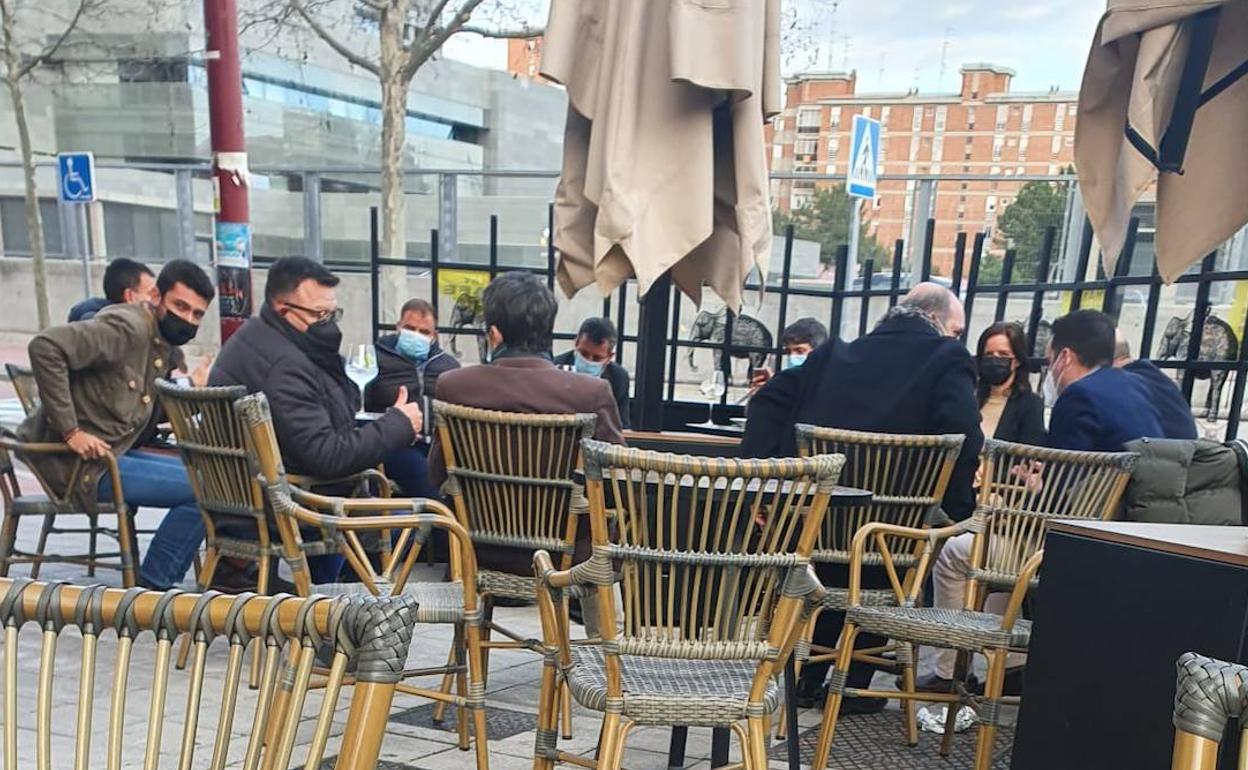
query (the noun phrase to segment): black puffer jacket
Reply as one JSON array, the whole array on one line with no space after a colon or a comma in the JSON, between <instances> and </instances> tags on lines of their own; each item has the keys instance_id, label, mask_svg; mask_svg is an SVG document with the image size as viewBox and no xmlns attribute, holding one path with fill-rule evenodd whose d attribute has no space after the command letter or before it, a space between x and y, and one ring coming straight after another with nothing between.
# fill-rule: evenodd
<instances>
[{"instance_id":1,"label":"black puffer jacket","mask_svg":"<svg viewBox=\"0 0 1248 770\"><path fill-rule=\"evenodd\" d=\"M211 371L209 385L244 385L250 393L263 392L268 398L286 470L323 479L343 477L379 465L387 451L411 445L415 438L409 419L398 410L390 409L381 418L357 428L355 421L360 396L351 397L338 380L312 362L275 324L286 323L274 314L262 312L261 316L252 318L226 342Z\"/></svg>"},{"instance_id":2,"label":"black puffer jacket","mask_svg":"<svg viewBox=\"0 0 1248 770\"><path fill-rule=\"evenodd\" d=\"M377 339L376 346L379 372L377 377L365 387L365 409L372 412L384 411L395 403L400 387L407 387L409 402L421 403L420 399L425 396L431 399L435 397L437 380L441 374L460 367L460 362L435 344L431 348L429 356L422 365L415 364L397 352L398 335L387 335Z\"/></svg>"}]
</instances>

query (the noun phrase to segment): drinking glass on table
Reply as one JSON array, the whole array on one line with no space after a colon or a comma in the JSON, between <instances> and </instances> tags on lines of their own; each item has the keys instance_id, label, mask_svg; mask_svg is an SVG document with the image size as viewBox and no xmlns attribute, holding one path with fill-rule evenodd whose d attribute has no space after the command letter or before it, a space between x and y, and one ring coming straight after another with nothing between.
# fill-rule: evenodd
<instances>
[{"instance_id":1,"label":"drinking glass on table","mask_svg":"<svg viewBox=\"0 0 1248 770\"><path fill-rule=\"evenodd\" d=\"M700 386L700 393L708 401L708 417L706 422L700 424L696 427L718 427L713 421L713 409L715 405L726 393L726 382L724 372L720 370L714 370Z\"/></svg>"},{"instance_id":2,"label":"drinking glass on table","mask_svg":"<svg viewBox=\"0 0 1248 770\"><path fill-rule=\"evenodd\" d=\"M346 373L361 391L361 414L363 414L364 390L367 384L378 376L378 366L374 346L369 344L352 345L351 354L346 363Z\"/></svg>"}]
</instances>

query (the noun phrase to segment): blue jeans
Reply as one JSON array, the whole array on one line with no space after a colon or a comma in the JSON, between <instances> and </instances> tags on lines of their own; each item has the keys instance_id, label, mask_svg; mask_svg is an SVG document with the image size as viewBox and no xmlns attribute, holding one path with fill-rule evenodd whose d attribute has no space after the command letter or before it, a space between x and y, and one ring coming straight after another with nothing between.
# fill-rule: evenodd
<instances>
[{"instance_id":1,"label":"blue jeans","mask_svg":"<svg viewBox=\"0 0 1248 770\"><path fill-rule=\"evenodd\" d=\"M139 572L140 582L148 587L166 589L182 582L205 535L204 524L185 469L179 457L131 451L118 459L127 506L134 512L139 507L167 508L168 512L161 522L142 562ZM110 500L113 495L111 478L106 473L99 481L98 494L101 500Z\"/></svg>"},{"instance_id":2,"label":"blue jeans","mask_svg":"<svg viewBox=\"0 0 1248 770\"><path fill-rule=\"evenodd\" d=\"M383 462L386 476L400 487L400 492L404 497L425 498L441 500L441 495L435 486L430 482L427 454L427 449L423 446L413 446L389 451L384 457Z\"/></svg>"}]
</instances>

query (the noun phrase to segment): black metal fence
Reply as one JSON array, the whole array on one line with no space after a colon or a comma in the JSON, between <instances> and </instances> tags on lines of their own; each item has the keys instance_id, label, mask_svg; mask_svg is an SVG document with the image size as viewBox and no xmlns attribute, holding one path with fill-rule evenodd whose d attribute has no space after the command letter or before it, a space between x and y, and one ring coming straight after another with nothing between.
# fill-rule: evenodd
<instances>
[{"instance_id":1,"label":"black metal fence","mask_svg":"<svg viewBox=\"0 0 1248 770\"><path fill-rule=\"evenodd\" d=\"M1179 318L1187 325L1186 346L1177 356L1154 356L1163 284L1154 266L1151 274L1129 275L1140 223L1134 219L1114 275L1106 276L1097 265L1095 278L1087 278L1093 247L1092 229L1085 219L1073 270L1055 268L1056 229L1047 229L1031 275L1016 275L1017 253L1006 249L1001 261L999 281L981 281L989 234L984 232L956 234L949 286L964 302L968 322L962 338L967 339L977 303L993 302L993 321L1005 320L1009 299L1022 297L1030 309L1023 323L1033 352L1032 370L1042 370L1046 299L1070 308L1095 307L1118 319L1128 290L1138 302L1143 291L1144 319L1136 356L1178 373L1180 387L1190 402L1197 378L1212 378L1214 419L1226 415L1225 438L1237 436L1248 370L1248 340L1238 339L1225 320L1219 325L1230 338L1218 357L1205 343L1206 324L1210 321L1210 291L1215 282L1248 281L1248 270L1217 269L1217 252L1207 255L1198 269L1178 278L1176 284L1196 286L1191 318ZM781 355L779 345L759 346L734 340L734 313L726 312L721 332L711 339L691 339L682 334L681 302L677 290L664 280L652 290L673 293L662 328L671 334L655 334L656 322L643 326L638 316L639 300L630 281L602 302L602 315L615 321L621 340L617 361L660 382L636 382L634 401L642 392L663 394L661 408L648 410L649 420L638 420L639 405L634 402L634 425L651 429L682 429L705 413L706 404L679 398L678 361L682 351L709 350L716 352L719 367L731 381L733 357ZM853 319L845 317L849 303L858 302L857 335L868 334L873 300L893 307L915 282L931 279L935 220L929 220L916 276L906 270L904 240L895 241L891 264L876 265L872 259L862 262L856 286L850 284L851 268L846 246L836 252L832 281L797 287L791 279L795 236L791 227L786 230L779 282L764 288L778 300L777 322L769 330L774 342L790 321L792 299L806 297L827 301L827 324L832 333L853 337ZM498 264L497 217L491 218L488 264L439 259L438 231L430 231L429 259L397 259L380 257L377 210L373 209L371 228L372 329L378 334L394 327L381 321L379 273L384 266L429 272L431 300L444 322L447 317L440 306L439 273L445 270L486 271L491 279L502 271L523 270L544 276L553 289L557 256L552 242L547 244L545 266ZM720 421L743 413L735 396L724 393L713 413ZM438 329L445 334L484 334L482 326L442 323ZM1234 373L1229 410L1220 409L1222 384ZM624 344L635 345L636 361L624 361ZM576 334L566 331L555 334L557 340L573 340ZM553 209L548 208L548 232L553 232ZM756 292L763 288L752 282L745 290ZM876 286L879 275L888 276L883 286ZM1100 293L1099 306L1087 296ZM641 328L651 328L652 334L638 334Z\"/></svg>"}]
</instances>

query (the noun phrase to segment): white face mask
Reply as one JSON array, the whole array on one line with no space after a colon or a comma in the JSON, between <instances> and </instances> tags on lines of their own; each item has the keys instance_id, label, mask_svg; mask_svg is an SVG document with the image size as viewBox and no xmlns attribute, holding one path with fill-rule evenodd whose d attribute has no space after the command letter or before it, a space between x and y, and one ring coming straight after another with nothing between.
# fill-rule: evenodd
<instances>
[{"instance_id":1,"label":"white face mask","mask_svg":"<svg viewBox=\"0 0 1248 770\"><path fill-rule=\"evenodd\" d=\"M1060 388L1058 383L1059 377L1057 368L1058 358L1052 363L1042 385L1042 393L1045 406L1051 409L1054 407L1060 395ZM1060 352L1058 357L1060 360Z\"/></svg>"}]
</instances>

